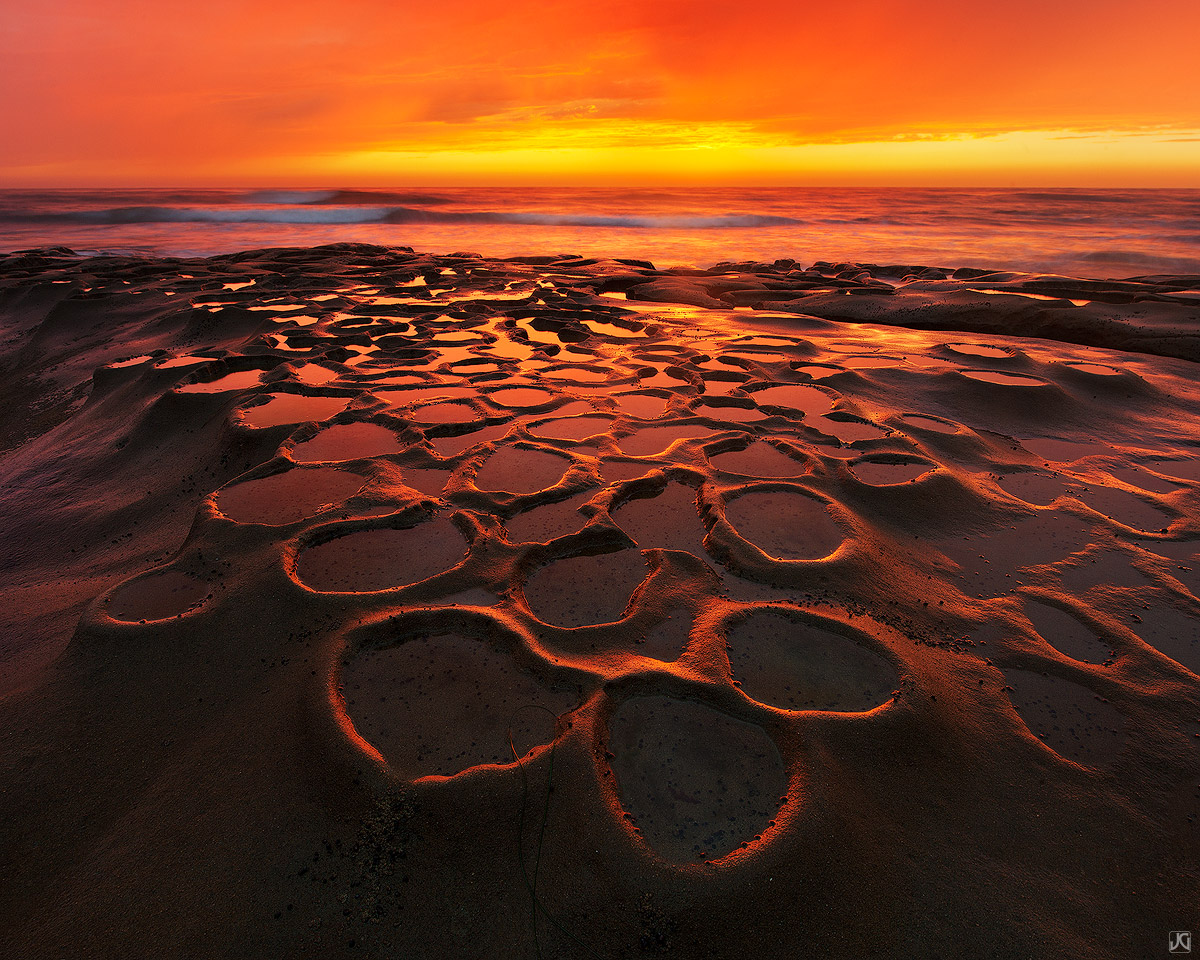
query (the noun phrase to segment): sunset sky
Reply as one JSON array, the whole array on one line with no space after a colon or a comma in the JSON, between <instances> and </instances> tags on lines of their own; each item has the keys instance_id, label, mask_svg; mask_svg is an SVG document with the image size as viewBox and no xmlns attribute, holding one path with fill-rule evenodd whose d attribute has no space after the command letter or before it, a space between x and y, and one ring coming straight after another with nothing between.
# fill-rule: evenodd
<instances>
[{"instance_id":1,"label":"sunset sky","mask_svg":"<svg viewBox=\"0 0 1200 960\"><path fill-rule=\"evenodd\" d=\"M391 0L211 0L195 5L172 0L6 0L0 23L0 186L121 185L451 185L659 183L1200 186L1200 71L1195 67L1200 5L1196 0L858 0L813 4L792 0L601 0L593 3L459 0L416 3Z\"/></svg>"}]
</instances>

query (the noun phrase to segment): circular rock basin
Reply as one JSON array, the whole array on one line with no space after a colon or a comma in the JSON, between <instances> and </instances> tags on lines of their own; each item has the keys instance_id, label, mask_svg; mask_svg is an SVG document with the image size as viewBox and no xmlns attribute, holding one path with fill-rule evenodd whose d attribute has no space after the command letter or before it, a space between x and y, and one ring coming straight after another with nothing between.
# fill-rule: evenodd
<instances>
[{"instance_id":1,"label":"circular rock basin","mask_svg":"<svg viewBox=\"0 0 1200 960\"><path fill-rule=\"evenodd\" d=\"M839 547L845 538L844 532L831 517L825 504L816 498L792 491L751 491L731 500L726 507L726 518L738 535L770 557L782 560L812 560L827 557Z\"/></svg>"},{"instance_id":2,"label":"circular rock basin","mask_svg":"<svg viewBox=\"0 0 1200 960\"><path fill-rule=\"evenodd\" d=\"M999 480L1000 486L1012 495L1028 503L1042 506L1047 505L1068 492L1069 488L1062 478L1052 475L1040 473L1021 473L1004 475Z\"/></svg>"},{"instance_id":3,"label":"circular rock basin","mask_svg":"<svg viewBox=\"0 0 1200 960\"><path fill-rule=\"evenodd\" d=\"M742 407L734 405L715 405L702 402L695 411L698 415L721 421L732 423L748 422L763 419L768 415L754 407Z\"/></svg>"},{"instance_id":4,"label":"circular rock basin","mask_svg":"<svg viewBox=\"0 0 1200 960\"><path fill-rule=\"evenodd\" d=\"M851 356L841 359L844 366L851 369L870 369L902 366L904 361L895 358L880 356L869 355L867 356Z\"/></svg>"},{"instance_id":5,"label":"circular rock basin","mask_svg":"<svg viewBox=\"0 0 1200 960\"><path fill-rule=\"evenodd\" d=\"M1034 387L1047 386L1047 381L1028 375L986 370L963 370L959 372L965 377L974 380L987 383L1007 386L1026 387Z\"/></svg>"},{"instance_id":6,"label":"circular rock basin","mask_svg":"<svg viewBox=\"0 0 1200 960\"><path fill-rule=\"evenodd\" d=\"M751 395L758 405L763 404L786 407L801 411L807 416L819 416L825 414L832 408L834 397L820 388L799 384L785 384L754 391Z\"/></svg>"},{"instance_id":7,"label":"circular rock basin","mask_svg":"<svg viewBox=\"0 0 1200 960\"><path fill-rule=\"evenodd\" d=\"M295 445L291 454L292 459L299 462L344 461L378 456L400 452L404 447L393 432L385 427L371 423L336 424L323 430L307 441Z\"/></svg>"},{"instance_id":8,"label":"circular rock basin","mask_svg":"<svg viewBox=\"0 0 1200 960\"><path fill-rule=\"evenodd\" d=\"M448 519L435 518L408 528L376 528L352 532L303 550L298 559L297 574L300 581L312 590L320 592L373 592L416 583L453 568L465 557L466 545L460 532Z\"/></svg>"},{"instance_id":9,"label":"circular rock basin","mask_svg":"<svg viewBox=\"0 0 1200 960\"><path fill-rule=\"evenodd\" d=\"M346 711L360 736L376 748L389 764L407 777L452 776L471 767L486 764L509 765L529 750L554 739L555 717L573 708L577 694L553 689L517 669L509 656L501 655L484 642L455 634L414 638L390 647L359 652L345 668L341 677Z\"/></svg>"},{"instance_id":10,"label":"circular rock basin","mask_svg":"<svg viewBox=\"0 0 1200 960\"><path fill-rule=\"evenodd\" d=\"M327 507L341 503L359 491L365 481L361 475L331 467L311 469L295 469L226 487L217 494L217 506L226 517L243 523L286 524L312 516Z\"/></svg>"},{"instance_id":11,"label":"circular rock basin","mask_svg":"<svg viewBox=\"0 0 1200 960\"><path fill-rule=\"evenodd\" d=\"M959 354L991 358L1005 359L1012 356L1012 350L980 344L958 343L945 344L947 348Z\"/></svg>"},{"instance_id":12,"label":"circular rock basin","mask_svg":"<svg viewBox=\"0 0 1200 960\"><path fill-rule=\"evenodd\" d=\"M542 438L573 440L581 440L606 432L611 424L611 419L601 416L581 416L549 421L529 428L531 433Z\"/></svg>"},{"instance_id":13,"label":"circular rock basin","mask_svg":"<svg viewBox=\"0 0 1200 960\"><path fill-rule=\"evenodd\" d=\"M340 376L338 372L322 365L313 363L309 363L297 368L294 375L300 382L310 385L317 386L336 380Z\"/></svg>"},{"instance_id":14,"label":"circular rock basin","mask_svg":"<svg viewBox=\"0 0 1200 960\"><path fill-rule=\"evenodd\" d=\"M689 425L650 427L639 430L635 433L619 439L619 445L623 453L632 456L650 456L664 452L670 445L680 440L691 440L708 438L713 435L712 430L700 425Z\"/></svg>"},{"instance_id":15,"label":"circular rock basin","mask_svg":"<svg viewBox=\"0 0 1200 960\"><path fill-rule=\"evenodd\" d=\"M1082 765L1101 766L1113 760L1125 743L1124 718L1112 705L1103 702L1091 691L1071 681L1027 670L1010 668L1003 670L1011 702L1031 733L1057 754Z\"/></svg>"},{"instance_id":16,"label":"circular rock basin","mask_svg":"<svg viewBox=\"0 0 1200 960\"><path fill-rule=\"evenodd\" d=\"M1085 373L1097 376L1119 376L1122 372L1115 368L1105 365L1086 362L1066 362L1065 365L1075 370Z\"/></svg>"},{"instance_id":17,"label":"circular rock basin","mask_svg":"<svg viewBox=\"0 0 1200 960\"><path fill-rule=\"evenodd\" d=\"M779 798L787 792L787 773L777 748L762 728L729 716L698 703L659 696L635 697L620 705L609 722L609 746L619 799L646 841L661 857L679 863L720 858L764 832L779 809Z\"/></svg>"},{"instance_id":18,"label":"circular rock basin","mask_svg":"<svg viewBox=\"0 0 1200 960\"><path fill-rule=\"evenodd\" d=\"M177 392L184 394L209 394L247 389L262 382L262 371L256 369L231 373L210 382L184 384L177 388Z\"/></svg>"},{"instance_id":19,"label":"circular rock basin","mask_svg":"<svg viewBox=\"0 0 1200 960\"><path fill-rule=\"evenodd\" d=\"M563 627L575 627L615 622L621 619L633 591L648 574L648 569L639 551L628 549L602 555L573 557L555 561L537 570L524 586L524 594L533 614L545 623Z\"/></svg>"},{"instance_id":20,"label":"circular rock basin","mask_svg":"<svg viewBox=\"0 0 1200 960\"><path fill-rule=\"evenodd\" d=\"M326 420L343 411L349 404L349 399L344 397L313 397L296 394L272 394L270 399L266 404L242 409L242 418L250 427L264 428L286 424Z\"/></svg>"},{"instance_id":21,"label":"circular rock basin","mask_svg":"<svg viewBox=\"0 0 1200 960\"><path fill-rule=\"evenodd\" d=\"M665 411L667 402L665 398L643 394L627 394L616 397L620 415L641 419L659 419Z\"/></svg>"},{"instance_id":22,"label":"circular rock basin","mask_svg":"<svg viewBox=\"0 0 1200 960\"><path fill-rule=\"evenodd\" d=\"M477 420L480 416L472 407L466 404L448 402L416 408L407 415L413 422L426 424L447 423L465 423Z\"/></svg>"},{"instance_id":23,"label":"circular rock basin","mask_svg":"<svg viewBox=\"0 0 1200 960\"><path fill-rule=\"evenodd\" d=\"M851 472L861 481L872 486L884 486L902 484L928 473L935 468L935 464L925 461L891 460L879 459L867 459L855 462L850 465Z\"/></svg>"},{"instance_id":24,"label":"circular rock basin","mask_svg":"<svg viewBox=\"0 0 1200 960\"><path fill-rule=\"evenodd\" d=\"M563 368L546 371L541 375L548 379L573 381L583 383L596 383L608 380L610 375L605 371L591 369L587 367L579 366L580 367Z\"/></svg>"},{"instance_id":25,"label":"circular rock basin","mask_svg":"<svg viewBox=\"0 0 1200 960\"><path fill-rule=\"evenodd\" d=\"M1027 600L1024 605L1025 614L1043 639L1065 655L1081 662L1096 663L1102 662L1111 655L1111 647L1084 624L1066 611L1048 604Z\"/></svg>"},{"instance_id":26,"label":"circular rock basin","mask_svg":"<svg viewBox=\"0 0 1200 960\"><path fill-rule=\"evenodd\" d=\"M779 709L843 712L866 712L888 701L898 682L897 674L887 661L861 644L826 629L773 612L753 612L730 629L727 638L728 655L733 678L739 682L744 693L753 700Z\"/></svg>"},{"instance_id":27,"label":"circular rock basin","mask_svg":"<svg viewBox=\"0 0 1200 960\"><path fill-rule=\"evenodd\" d=\"M560 456L541 451L510 447L501 447L492 453L477 472L474 481L477 489L521 494L537 492L556 485L570 465L570 461Z\"/></svg>"},{"instance_id":28,"label":"circular rock basin","mask_svg":"<svg viewBox=\"0 0 1200 960\"><path fill-rule=\"evenodd\" d=\"M920 429L938 433L951 435L958 432L958 425L954 423L937 418L918 414L906 414L900 418L905 424Z\"/></svg>"},{"instance_id":29,"label":"circular rock basin","mask_svg":"<svg viewBox=\"0 0 1200 960\"><path fill-rule=\"evenodd\" d=\"M476 392L474 388L458 386L436 386L410 388L399 390L379 390L379 397L384 400L392 407L406 407L420 404L437 399L459 399L474 396Z\"/></svg>"},{"instance_id":30,"label":"circular rock basin","mask_svg":"<svg viewBox=\"0 0 1200 960\"><path fill-rule=\"evenodd\" d=\"M514 387L497 390L488 395L488 399L500 405L519 407L532 407L544 404L554 399L555 395L550 391L533 387Z\"/></svg>"},{"instance_id":31,"label":"circular rock basin","mask_svg":"<svg viewBox=\"0 0 1200 960\"><path fill-rule=\"evenodd\" d=\"M206 600L212 592L209 584L185 573L168 570L142 576L117 588L107 604L107 614L114 619L126 622L153 621L176 617L196 607Z\"/></svg>"},{"instance_id":32,"label":"circular rock basin","mask_svg":"<svg viewBox=\"0 0 1200 960\"><path fill-rule=\"evenodd\" d=\"M1071 462L1087 456L1107 454L1112 448L1100 441L1084 441L1064 440L1053 438L1029 438L1020 440L1022 445L1031 452L1049 461L1060 462Z\"/></svg>"},{"instance_id":33,"label":"circular rock basin","mask_svg":"<svg viewBox=\"0 0 1200 960\"><path fill-rule=\"evenodd\" d=\"M773 445L764 441L755 441L744 449L722 453L710 457L710 462L718 469L727 473L745 476L769 478L776 477L796 477L809 472L806 464L792 458Z\"/></svg>"}]
</instances>

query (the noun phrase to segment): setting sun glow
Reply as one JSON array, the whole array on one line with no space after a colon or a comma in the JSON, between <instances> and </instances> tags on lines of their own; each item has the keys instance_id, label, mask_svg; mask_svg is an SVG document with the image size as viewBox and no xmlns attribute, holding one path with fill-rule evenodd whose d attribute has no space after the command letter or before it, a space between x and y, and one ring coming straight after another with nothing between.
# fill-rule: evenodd
<instances>
[{"instance_id":1,"label":"setting sun glow","mask_svg":"<svg viewBox=\"0 0 1200 960\"><path fill-rule=\"evenodd\" d=\"M53 0L7 10L0 31L0 112L6 133L0 151L2 185L308 183L549 184L564 183L927 184L1200 186L1200 101L1192 40L1200 30L1200 7L1191 0L1061 0L1053 5L1017 0L1000 5L931 0L868 0L818 7L777 0L730 4L704 0L611 0L585 5L520 0L500 5L467 0L422 4L351 0L338 4L219 0L189 10L135 0L96 4L82 0Z\"/></svg>"}]
</instances>

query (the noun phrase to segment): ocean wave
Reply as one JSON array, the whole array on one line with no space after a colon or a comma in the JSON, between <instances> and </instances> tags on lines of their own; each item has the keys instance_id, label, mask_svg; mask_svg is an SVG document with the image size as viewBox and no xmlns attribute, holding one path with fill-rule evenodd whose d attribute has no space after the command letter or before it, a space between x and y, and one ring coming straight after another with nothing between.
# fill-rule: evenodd
<instances>
[{"instance_id":1,"label":"ocean wave","mask_svg":"<svg viewBox=\"0 0 1200 960\"><path fill-rule=\"evenodd\" d=\"M440 205L453 202L450 198L434 194L354 189L333 190L259 190L245 195L245 202L253 204L306 205L356 205L395 206L412 204L425 205Z\"/></svg>"},{"instance_id":2,"label":"ocean wave","mask_svg":"<svg viewBox=\"0 0 1200 960\"><path fill-rule=\"evenodd\" d=\"M93 210L80 210L33 214L7 213L5 219L53 220L97 224L173 223L382 224L454 223L642 229L646 230L667 229L687 230L756 228L799 224L804 221L785 216L744 214L697 216L618 216L563 212L557 213L470 211L454 212L398 206L359 206L333 205L314 199L301 204L280 199L277 207L242 207L132 206ZM260 195L260 202L269 202Z\"/></svg>"}]
</instances>

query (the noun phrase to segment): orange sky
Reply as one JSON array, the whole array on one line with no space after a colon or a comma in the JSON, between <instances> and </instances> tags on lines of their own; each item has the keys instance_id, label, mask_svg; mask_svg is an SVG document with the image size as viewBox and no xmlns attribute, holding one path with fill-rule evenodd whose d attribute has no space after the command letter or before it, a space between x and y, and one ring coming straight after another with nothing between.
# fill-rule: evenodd
<instances>
[{"instance_id":1,"label":"orange sky","mask_svg":"<svg viewBox=\"0 0 1200 960\"><path fill-rule=\"evenodd\" d=\"M1200 186L1200 71L1195 66L1200 7L1198 0L849 0L811 4L798 0L631 0L482 2L478 0L294 0L288 3L259 0L46 0L7 4L0 21L0 185L129 184L335 185L726 182L770 184L863 183Z\"/></svg>"}]
</instances>

